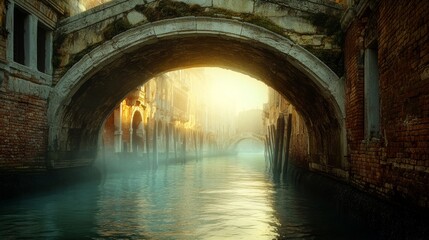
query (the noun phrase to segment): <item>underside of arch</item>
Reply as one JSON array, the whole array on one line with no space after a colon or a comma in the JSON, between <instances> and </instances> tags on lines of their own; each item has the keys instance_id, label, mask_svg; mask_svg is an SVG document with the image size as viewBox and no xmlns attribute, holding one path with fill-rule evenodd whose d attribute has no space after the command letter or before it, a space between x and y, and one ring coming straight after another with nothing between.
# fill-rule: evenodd
<instances>
[{"instance_id":1,"label":"underside of arch","mask_svg":"<svg viewBox=\"0 0 429 240\"><path fill-rule=\"evenodd\" d=\"M313 159L327 159L334 164L341 164L343 151L342 139L343 133L343 91L336 75L326 66L305 50L295 45L289 40L259 27L231 20L189 18L178 21L173 19L130 30L116 37L97 48L83 58L64 75L55 88L50 99L49 118L51 124L50 135L50 164L66 159L88 159L95 158L99 130L104 120L119 101L129 92L158 74L177 69L202 66L214 66L226 68L244 73L262 81L282 94L288 101L292 103L303 117L309 130L311 154ZM198 24L199 20L205 24Z\"/></svg>"}]
</instances>

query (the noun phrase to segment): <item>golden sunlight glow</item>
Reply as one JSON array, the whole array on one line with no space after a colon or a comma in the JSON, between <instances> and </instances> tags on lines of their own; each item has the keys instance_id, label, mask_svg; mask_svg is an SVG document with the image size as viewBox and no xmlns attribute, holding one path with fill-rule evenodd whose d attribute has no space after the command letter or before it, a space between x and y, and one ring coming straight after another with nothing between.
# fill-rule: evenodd
<instances>
[{"instance_id":1,"label":"golden sunlight glow","mask_svg":"<svg viewBox=\"0 0 429 240\"><path fill-rule=\"evenodd\" d=\"M230 106L234 107L236 112L252 109L262 109L264 103L268 102L268 89L267 85L260 81L247 75L221 68L209 67L211 68L205 68L205 75L209 81L210 97L213 104L219 106Z\"/></svg>"}]
</instances>

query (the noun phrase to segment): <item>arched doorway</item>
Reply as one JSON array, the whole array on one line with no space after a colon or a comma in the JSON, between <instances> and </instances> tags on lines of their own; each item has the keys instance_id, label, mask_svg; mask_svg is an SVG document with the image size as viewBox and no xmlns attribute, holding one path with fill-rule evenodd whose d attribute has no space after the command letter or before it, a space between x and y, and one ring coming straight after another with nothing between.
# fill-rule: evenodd
<instances>
[{"instance_id":1,"label":"arched doorway","mask_svg":"<svg viewBox=\"0 0 429 240\"><path fill-rule=\"evenodd\" d=\"M139 111L135 111L132 118L131 127L132 130L131 139L130 138L132 152L136 153L143 152L144 148L144 125L142 119L142 115Z\"/></svg>"}]
</instances>

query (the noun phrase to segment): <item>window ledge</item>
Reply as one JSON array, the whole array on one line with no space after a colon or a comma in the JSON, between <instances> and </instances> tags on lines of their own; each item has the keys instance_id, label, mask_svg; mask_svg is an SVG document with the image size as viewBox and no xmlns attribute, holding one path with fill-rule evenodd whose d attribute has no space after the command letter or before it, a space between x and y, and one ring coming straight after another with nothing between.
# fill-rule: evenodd
<instances>
[{"instance_id":1,"label":"window ledge","mask_svg":"<svg viewBox=\"0 0 429 240\"><path fill-rule=\"evenodd\" d=\"M11 60L9 64L10 68L10 73L14 75L20 75L24 78L29 80L34 79L40 83L44 85L46 85L50 86L52 83L52 75L45 73L39 71L28 66L23 65L12 61Z\"/></svg>"}]
</instances>

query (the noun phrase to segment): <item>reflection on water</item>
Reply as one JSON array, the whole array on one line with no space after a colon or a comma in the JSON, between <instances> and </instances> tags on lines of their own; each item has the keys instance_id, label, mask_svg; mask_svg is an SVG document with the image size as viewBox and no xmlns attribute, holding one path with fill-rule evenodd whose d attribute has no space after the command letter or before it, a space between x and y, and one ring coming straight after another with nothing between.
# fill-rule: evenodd
<instances>
[{"instance_id":1,"label":"reflection on water","mask_svg":"<svg viewBox=\"0 0 429 240\"><path fill-rule=\"evenodd\" d=\"M328 205L288 186L275 186L265 171L263 155L248 155L246 156L211 158L179 164L161 166L156 170L138 170L108 174L103 186L81 185L67 188L52 194L3 203L0 209L0 236L12 238L19 237L54 239L61 238L79 239L86 238L92 239L113 238L140 239L277 239L289 238L308 239L368 239L360 228L340 219Z\"/></svg>"}]
</instances>

